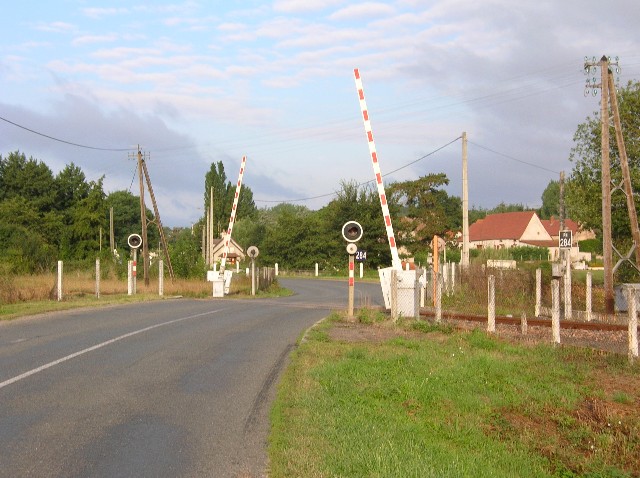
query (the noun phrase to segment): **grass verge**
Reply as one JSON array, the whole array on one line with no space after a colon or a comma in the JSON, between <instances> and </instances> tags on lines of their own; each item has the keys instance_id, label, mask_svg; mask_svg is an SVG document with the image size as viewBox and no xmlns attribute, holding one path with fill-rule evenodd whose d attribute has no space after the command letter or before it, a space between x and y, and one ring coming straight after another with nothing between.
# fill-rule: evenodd
<instances>
[{"instance_id":1,"label":"grass verge","mask_svg":"<svg viewBox=\"0 0 640 478\"><path fill-rule=\"evenodd\" d=\"M316 477L385 477L389 476L426 477L640 477L640 366L628 366L626 358L566 347L514 345L478 331L467 332L406 322L393 334L390 325L368 320L358 326L358 341L350 341L342 329L339 341L332 332L341 320L334 316L311 332L295 353L281 383L271 416L270 455L270 478L295 476ZM364 327L373 330L376 340L362 341ZM380 339L381 326L386 330L384 340Z\"/></svg>"}]
</instances>

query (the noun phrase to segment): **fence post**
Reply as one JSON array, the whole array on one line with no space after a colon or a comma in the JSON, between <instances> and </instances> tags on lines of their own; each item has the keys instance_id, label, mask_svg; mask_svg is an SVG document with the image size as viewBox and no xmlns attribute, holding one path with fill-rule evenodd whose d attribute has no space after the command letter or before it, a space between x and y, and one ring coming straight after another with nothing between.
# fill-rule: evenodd
<instances>
[{"instance_id":1,"label":"fence post","mask_svg":"<svg viewBox=\"0 0 640 478\"><path fill-rule=\"evenodd\" d=\"M163 296L164 294L164 264L162 259L160 259L159 262L159 278L158 276L159 281L159 285L158 290L159 296Z\"/></svg>"},{"instance_id":2,"label":"fence post","mask_svg":"<svg viewBox=\"0 0 640 478\"><path fill-rule=\"evenodd\" d=\"M456 263L452 262L450 268L451 266L451 292L454 293L455 293L456 280Z\"/></svg>"},{"instance_id":3,"label":"fence post","mask_svg":"<svg viewBox=\"0 0 640 478\"><path fill-rule=\"evenodd\" d=\"M443 278L441 274L435 274L434 279L436 286L435 309L436 307L436 322L440 323L442 319L442 296L443 282Z\"/></svg>"},{"instance_id":4,"label":"fence post","mask_svg":"<svg viewBox=\"0 0 640 478\"><path fill-rule=\"evenodd\" d=\"M488 278L488 320L487 331L491 333L495 333L495 276L491 275Z\"/></svg>"},{"instance_id":5,"label":"fence post","mask_svg":"<svg viewBox=\"0 0 640 478\"><path fill-rule=\"evenodd\" d=\"M629 345L628 352L629 362L632 363L638 358L638 339L637 330L638 326L637 309L637 291L632 287L627 287L626 290L629 317L628 330L628 337Z\"/></svg>"},{"instance_id":6,"label":"fence post","mask_svg":"<svg viewBox=\"0 0 640 478\"><path fill-rule=\"evenodd\" d=\"M60 301L63 299L63 261L58 260L57 265L57 300Z\"/></svg>"},{"instance_id":7,"label":"fence post","mask_svg":"<svg viewBox=\"0 0 640 478\"><path fill-rule=\"evenodd\" d=\"M444 284L444 290L447 295L449 295L449 269L448 262L447 264L446 262L442 264L442 276Z\"/></svg>"},{"instance_id":8,"label":"fence post","mask_svg":"<svg viewBox=\"0 0 640 478\"><path fill-rule=\"evenodd\" d=\"M278 276L279 272L279 267L278 263L275 263L275 275Z\"/></svg>"},{"instance_id":9,"label":"fence post","mask_svg":"<svg viewBox=\"0 0 640 478\"><path fill-rule=\"evenodd\" d=\"M521 322L520 326L521 330L521 335L526 336L528 332L528 328L527 317L525 312L523 312L521 316Z\"/></svg>"},{"instance_id":10,"label":"fence post","mask_svg":"<svg viewBox=\"0 0 640 478\"><path fill-rule=\"evenodd\" d=\"M559 279L553 279L551 284L552 288L552 328L553 340L554 344L560 344L560 283Z\"/></svg>"},{"instance_id":11,"label":"fence post","mask_svg":"<svg viewBox=\"0 0 640 478\"><path fill-rule=\"evenodd\" d=\"M128 278L127 282L128 288L128 295L133 295L133 273L132 275L133 269L133 265L132 267L133 262L129 259L127 266L128 264Z\"/></svg>"},{"instance_id":12,"label":"fence post","mask_svg":"<svg viewBox=\"0 0 640 478\"><path fill-rule=\"evenodd\" d=\"M100 299L100 260L98 257L96 260L95 267L96 281L95 290L96 298Z\"/></svg>"},{"instance_id":13,"label":"fence post","mask_svg":"<svg viewBox=\"0 0 640 478\"><path fill-rule=\"evenodd\" d=\"M535 303L535 307L534 316L539 317L541 313L541 307L542 285L542 272L540 268L536 269L536 282Z\"/></svg>"},{"instance_id":14,"label":"fence post","mask_svg":"<svg viewBox=\"0 0 640 478\"><path fill-rule=\"evenodd\" d=\"M565 270L564 297L565 311L565 319L572 319L572 284L571 267L571 263L570 254L566 253Z\"/></svg>"},{"instance_id":15,"label":"fence post","mask_svg":"<svg viewBox=\"0 0 640 478\"><path fill-rule=\"evenodd\" d=\"M586 277L586 320L591 322L592 318L592 272L588 270Z\"/></svg>"},{"instance_id":16,"label":"fence post","mask_svg":"<svg viewBox=\"0 0 640 478\"><path fill-rule=\"evenodd\" d=\"M398 318L398 307L397 286L398 288L397 279L397 271L394 267L391 271L391 295L390 299L391 303L391 316L393 321L396 321Z\"/></svg>"}]
</instances>

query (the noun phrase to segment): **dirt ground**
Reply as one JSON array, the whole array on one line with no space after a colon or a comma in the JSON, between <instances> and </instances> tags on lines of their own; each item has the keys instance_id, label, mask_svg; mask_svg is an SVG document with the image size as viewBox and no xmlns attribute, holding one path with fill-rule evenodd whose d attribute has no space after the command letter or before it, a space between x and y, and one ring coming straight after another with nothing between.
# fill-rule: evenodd
<instances>
[{"instance_id":1,"label":"dirt ground","mask_svg":"<svg viewBox=\"0 0 640 478\"><path fill-rule=\"evenodd\" d=\"M341 322L335 324L329 332L332 339L350 342L373 341L384 341L396 337L416 337L425 336L419 332L395 327L387 323L377 324L364 324L356 322ZM561 329L560 336L561 345L569 345L581 347L586 347L605 352L611 352L624 355L628 355L628 336L626 331L598 331L567 329ZM496 324L496 336L513 342L530 345L544 342L553 343L552 331L551 327L528 326L526 336L521 333L520 326ZM450 325L455 328L470 330L475 328L482 329L487 326L479 322L443 319L442 324Z\"/></svg>"}]
</instances>

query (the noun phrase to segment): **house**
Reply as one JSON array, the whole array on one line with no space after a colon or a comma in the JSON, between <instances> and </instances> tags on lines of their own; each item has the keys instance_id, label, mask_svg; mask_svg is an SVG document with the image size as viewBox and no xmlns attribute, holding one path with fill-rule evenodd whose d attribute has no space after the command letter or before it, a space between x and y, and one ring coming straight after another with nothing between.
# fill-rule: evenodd
<instances>
[{"instance_id":1,"label":"house","mask_svg":"<svg viewBox=\"0 0 640 478\"><path fill-rule=\"evenodd\" d=\"M482 249L491 248L496 249L516 247L543 247L548 249L551 259L555 260L559 258L559 239L560 223L558 219L541 220L534 211L523 211L494 214L488 215L472 224L469 228L469 249ZM577 245L582 233L577 223L569 219L565 223L565 230L571 230L573 241L570 256L573 261L590 260L590 256L579 252Z\"/></svg>"},{"instance_id":2,"label":"house","mask_svg":"<svg viewBox=\"0 0 640 478\"><path fill-rule=\"evenodd\" d=\"M229 243L229 248L226 261L227 265L244 261L245 257L244 249L232 238ZM224 250L224 245L225 241L224 236L213 240L213 262L216 263L221 261Z\"/></svg>"}]
</instances>

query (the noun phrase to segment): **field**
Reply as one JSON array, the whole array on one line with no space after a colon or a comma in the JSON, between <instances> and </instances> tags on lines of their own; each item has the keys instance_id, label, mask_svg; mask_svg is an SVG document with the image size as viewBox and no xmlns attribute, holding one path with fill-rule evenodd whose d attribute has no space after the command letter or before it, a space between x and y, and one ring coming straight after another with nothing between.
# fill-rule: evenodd
<instances>
[{"instance_id":1,"label":"field","mask_svg":"<svg viewBox=\"0 0 640 478\"><path fill-rule=\"evenodd\" d=\"M555 347L545 343L521 344L476 330L458 330L451 326L409 321L396 325L374 315L361 315L359 323L347 323L337 314L310 332L296 352L281 384L272 416L273 427L270 442L270 476L347 477L417 476L422 477L640 477L640 365L629 365L626 356L570 346Z\"/></svg>"},{"instance_id":2,"label":"field","mask_svg":"<svg viewBox=\"0 0 640 478\"><path fill-rule=\"evenodd\" d=\"M57 301L56 274L23 275L17 276L5 275L0 277L0 320L12 319L19 316L86 306L97 306L118 303L160 299L157 278L150 279L148 287L140 277L137 282L136 295L128 295L127 281L113 277L100 278L100 298L96 294L96 284L95 275L85 271L74 271L65 274L63 280L63 301ZM198 298L212 297L212 283L204 280L192 279L178 279L171 281L169 277L165 277L163 299L179 296ZM231 285L230 296L241 295L250 296L251 286L249 278L241 274L235 277ZM282 294L277 290L270 290L259 295Z\"/></svg>"}]
</instances>

